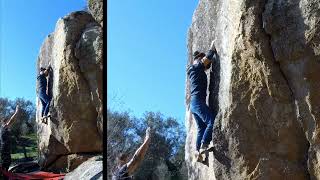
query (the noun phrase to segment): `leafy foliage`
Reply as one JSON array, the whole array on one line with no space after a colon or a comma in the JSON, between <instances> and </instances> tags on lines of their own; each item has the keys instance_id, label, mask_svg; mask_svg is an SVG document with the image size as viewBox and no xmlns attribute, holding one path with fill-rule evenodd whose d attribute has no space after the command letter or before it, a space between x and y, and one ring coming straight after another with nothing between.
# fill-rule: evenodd
<instances>
[{"instance_id":1,"label":"leafy foliage","mask_svg":"<svg viewBox=\"0 0 320 180\"><path fill-rule=\"evenodd\" d=\"M0 118L1 124L8 120L13 114L17 105L19 105L21 110L19 114L17 115L17 119L13 125L11 129L11 133L13 136L11 144L12 144L12 149L13 153L19 152L21 148L25 149L28 145L26 140L23 137L24 135L33 134L36 132L36 124L35 120L36 116L35 117L36 111L35 104L28 100L26 100L22 98L18 98L14 100L10 100L6 98L0 98Z\"/></svg>"}]
</instances>

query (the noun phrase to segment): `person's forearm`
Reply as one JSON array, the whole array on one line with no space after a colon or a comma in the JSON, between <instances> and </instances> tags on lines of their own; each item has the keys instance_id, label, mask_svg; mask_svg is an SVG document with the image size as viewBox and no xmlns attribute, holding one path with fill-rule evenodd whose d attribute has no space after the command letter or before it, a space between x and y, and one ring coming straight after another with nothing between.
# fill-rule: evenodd
<instances>
[{"instance_id":1,"label":"person's forearm","mask_svg":"<svg viewBox=\"0 0 320 180\"><path fill-rule=\"evenodd\" d=\"M209 50L206 56L206 58L210 60L210 61L214 61L216 58L216 54L218 53L214 50Z\"/></svg>"},{"instance_id":2,"label":"person's forearm","mask_svg":"<svg viewBox=\"0 0 320 180\"><path fill-rule=\"evenodd\" d=\"M11 126L14 122L16 120L17 112L15 112L11 117L7 123L6 122L6 126Z\"/></svg>"},{"instance_id":3,"label":"person's forearm","mask_svg":"<svg viewBox=\"0 0 320 180\"><path fill-rule=\"evenodd\" d=\"M49 93L49 82L50 78L48 78L47 80L46 91L47 96Z\"/></svg>"},{"instance_id":4,"label":"person's forearm","mask_svg":"<svg viewBox=\"0 0 320 180\"><path fill-rule=\"evenodd\" d=\"M131 174L132 174L139 165L143 159L145 155L149 145L150 139L146 139L142 145L137 149L133 157L129 162L128 164L127 162L128 169L128 173Z\"/></svg>"},{"instance_id":5,"label":"person's forearm","mask_svg":"<svg viewBox=\"0 0 320 180\"><path fill-rule=\"evenodd\" d=\"M144 142L135 153L134 157L135 156L137 156L137 158L141 158L144 157L145 154L147 150L149 145L150 139L145 140Z\"/></svg>"}]
</instances>

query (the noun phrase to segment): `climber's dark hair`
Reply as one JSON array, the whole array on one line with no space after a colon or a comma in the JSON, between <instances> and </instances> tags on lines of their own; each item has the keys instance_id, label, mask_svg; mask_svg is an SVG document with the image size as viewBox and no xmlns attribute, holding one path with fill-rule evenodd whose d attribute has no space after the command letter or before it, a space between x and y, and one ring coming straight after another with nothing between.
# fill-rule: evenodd
<instances>
[{"instance_id":1,"label":"climber's dark hair","mask_svg":"<svg viewBox=\"0 0 320 180\"><path fill-rule=\"evenodd\" d=\"M40 67L40 72L43 71L47 70L45 69L47 68Z\"/></svg>"},{"instance_id":2,"label":"climber's dark hair","mask_svg":"<svg viewBox=\"0 0 320 180\"><path fill-rule=\"evenodd\" d=\"M201 58L203 58L206 54L202 52L196 51L193 53L193 59L195 60Z\"/></svg>"}]
</instances>

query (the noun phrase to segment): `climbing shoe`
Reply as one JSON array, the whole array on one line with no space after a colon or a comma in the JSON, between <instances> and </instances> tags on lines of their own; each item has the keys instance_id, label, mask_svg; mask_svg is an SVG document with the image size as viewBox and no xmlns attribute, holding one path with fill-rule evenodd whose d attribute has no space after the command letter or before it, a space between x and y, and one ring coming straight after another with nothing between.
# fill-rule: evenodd
<instances>
[{"instance_id":1,"label":"climbing shoe","mask_svg":"<svg viewBox=\"0 0 320 180\"><path fill-rule=\"evenodd\" d=\"M197 162L203 162L204 161L203 154L201 154L198 150L195 154L195 158Z\"/></svg>"},{"instance_id":2,"label":"climbing shoe","mask_svg":"<svg viewBox=\"0 0 320 180\"><path fill-rule=\"evenodd\" d=\"M202 144L199 151L200 153L201 154L202 154L208 150L209 146L208 144Z\"/></svg>"},{"instance_id":3,"label":"climbing shoe","mask_svg":"<svg viewBox=\"0 0 320 180\"><path fill-rule=\"evenodd\" d=\"M45 116L41 118L42 122L42 123L47 124L47 116Z\"/></svg>"}]
</instances>

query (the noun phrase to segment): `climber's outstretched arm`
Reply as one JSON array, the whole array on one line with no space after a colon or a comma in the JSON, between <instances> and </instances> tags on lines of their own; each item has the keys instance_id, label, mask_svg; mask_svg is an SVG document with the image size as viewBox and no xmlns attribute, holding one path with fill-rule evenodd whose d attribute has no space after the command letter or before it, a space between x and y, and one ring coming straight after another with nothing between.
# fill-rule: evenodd
<instances>
[{"instance_id":1,"label":"climber's outstretched arm","mask_svg":"<svg viewBox=\"0 0 320 180\"><path fill-rule=\"evenodd\" d=\"M50 65L46 70L48 74L48 78L51 79L51 73L52 69ZM49 83L51 82L47 81L46 90L46 94L49 95Z\"/></svg>"},{"instance_id":2,"label":"climber's outstretched arm","mask_svg":"<svg viewBox=\"0 0 320 180\"><path fill-rule=\"evenodd\" d=\"M211 43L209 51L205 57L203 57L201 61L202 61L205 66L205 67L209 64L216 60L217 56L217 52L214 44L215 43L214 39Z\"/></svg>"},{"instance_id":3,"label":"climber's outstretched arm","mask_svg":"<svg viewBox=\"0 0 320 180\"><path fill-rule=\"evenodd\" d=\"M20 111L20 108L18 104L16 107L15 113L11 116L11 118L5 123L4 127L5 126L10 128L12 125L16 120L17 119L17 115Z\"/></svg>"},{"instance_id":4,"label":"climber's outstretched arm","mask_svg":"<svg viewBox=\"0 0 320 180\"><path fill-rule=\"evenodd\" d=\"M130 175L134 174L133 173L142 161L143 160L149 145L150 141L150 128L147 128L146 132L146 136L144 141L142 145L137 149L133 157L127 164L128 174Z\"/></svg>"}]
</instances>

